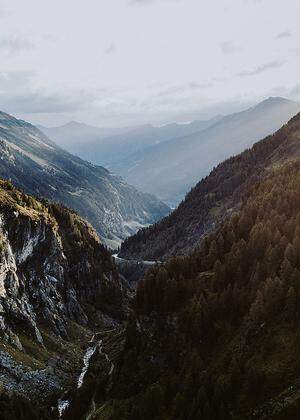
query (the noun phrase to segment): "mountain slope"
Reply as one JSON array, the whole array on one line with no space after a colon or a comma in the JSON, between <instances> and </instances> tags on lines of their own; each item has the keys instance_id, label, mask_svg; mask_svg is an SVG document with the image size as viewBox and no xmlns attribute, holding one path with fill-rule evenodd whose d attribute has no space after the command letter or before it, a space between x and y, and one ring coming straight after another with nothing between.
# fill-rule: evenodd
<instances>
[{"instance_id":1,"label":"mountain slope","mask_svg":"<svg viewBox=\"0 0 300 420\"><path fill-rule=\"evenodd\" d=\"M281 98L269 98L256 106L245 111L227 116L205 130L153 146L144 154L131 156L131 165L126 168L121 167L119 172L117 172L118 167L112 168L129 182L144 191L156 194L160 198L168 203L178 204L197 181L207 175L218 163L231 156L241 152L247 148L252 146L255 142L277 130L300 110L300 104Z\"/></svg>"},{"instance_id":2,"label":"mountain slope","mask_svg":"<svg viewBox=\"0 0 300 420\"><path fill-rule=\"evenodd\" d=\"M128 131L132 131L134 127L114 128L101 128L74 121L70 121L70 122L64 125L55 127L51 127L37 126L45 135L52 139L60 146L72 153L75 153L78 147L92 143L111 136L115 136Z\"/></svg>"},{"instance_id":3,"label":"mountain slope","mask_svg":"<svg viewBox=\"0 0 300 420\"><path fill-rule=\"evenodd\" d=\"M127 174L131 167L135 167L136 153L140 156L147 155L148 148L154 145L162 143L169 140L200 131L214 124L220 117L215 118L207 121L196 121L186 124L178 124L174 123L159 127L148 125L133 127L114 129L97 128L73 122L61 127L49 128L41 127L41 130L59 145L65 148L70 152L79 156L96 164L104 165L119 175L123 173Z\"/></svg>"},{"instance_id":4,"label":"mountain slope","mask_svg":"<svg viewBox=\"0 0 300 420\"><path fill-rule=\"evenodd\" d=\"M84 349L91 336L91 329L107 328L120 322L126 313L127 301L125 290L109 253L101 243L93 228L75 213L59 205L42 202L15 189L10 182L0 180L0 310L0 373L1 389L0 396L1 418L49 418L42 415L32 415L25 409L18 408L19 400L9 403L12 393L31 402L32 411L36 413L39 408L57 404L55 400L76 378Z\"/></svg>"},{"instance_id":5,"label":"mountain slope","mask_svg":"<svg viewBox=\"0 0 300 420\"><path fill-rule=\"evenodd\" d=\"M216 167L211 173L194 187L177 209L166 218L147 229L143 229L123 243L120 254L122 258L134 259L155 260L164 259L172 255L185 254L195 248L205 234L214 228L217 223L238 207L244 194L253 182L266 174L269 167L280 164L290 158L294 158L300 154L300 113L273 135L257 143L250 149L235 157L230 158Z\"/></svg>"},{"instance_id":6,"label":"mountain slope","mask_svg":"<svg viewBox=\"0 0 300 420\"><path fill-rule=\"evenodd\" d=\"M299 120L289 134L290 138L295 134L294 142L283 142L275 152L276 162L282 160L282 164L269 169L267 175L257 182L253 179L243 199L239 210L227 218L212 234L208 235L196 251L185 257L176 257L149 270L144 280L139 283L134 306L135 312L127 327L125 345L116 363L110 385L105 387L101 373L103 368L98 359L91 368L83 399L74 399L71 413L83 413L79 418L85 419L87 413L93 413L92 417L110 420L161 419L180 420L279 419L284 420L300 418L300 365L299 348L300 304L300 155L290 161L286 159L299 140Z\"/></svg>"},{"instance_id":7,"label":"mountain slope","mask_svg":"<svg viewBox=\"0 0 300 420\"><path fill-rule=\"evenodd\" d=\"M141 418L200 419L293 419L299 417L300 409L299 385L300 372L299 345L300 212L300 162L299 157L296 163L287 163L273 171L261 182L253 184L243 202L241 211L231 217L202 244L201 249L188 257L172 260L163 267L151 271L140 286L137 296L137 323L128 330L127 345L114 392L120 399L114 406L114 419L130 418L139 414ZM134 381L128 381L128 374Z\"/></svg>"},{"instance_id":8,"label":"mountain slope","mask_svg":"<svg viewBox=\"0 0 300 420\"><path fill-rule=\"evenodd\" d=\"M105 169L82 160L70 154L57 146L36 128L32 125L0 112L0 177L8 179L28 193L48 198L62 203L77 210L84 217L91 222L99 234L114 245L127 236L137 230L138 227L152 223L168 213L168 207L150 195L139 192L133 187L127 184L120 178L112 175Z\"/></svg>"}]
</instances>

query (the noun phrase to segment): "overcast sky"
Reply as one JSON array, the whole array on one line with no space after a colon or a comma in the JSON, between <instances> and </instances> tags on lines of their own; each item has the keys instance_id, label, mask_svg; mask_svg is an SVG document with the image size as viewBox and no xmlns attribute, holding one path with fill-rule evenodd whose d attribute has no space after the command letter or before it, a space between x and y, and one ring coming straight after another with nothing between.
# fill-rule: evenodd
<instances>
[{"instance_id":1,"label":"overcast sky","mask_svg":"<svg viewBox=\"0 0 300 420\"><path fill-rule=\"evenodd\" d=\"M0 54L1 58L0 79L0 109L33 122L48 125L59 125L72 119L100 126L119 126L151 122L156 124L172 121L184 121L236 110L269 96L283 96L300 100L299 66L300 62L300 0L83 0L0 0Z\"/></svg>"}]
</instances>

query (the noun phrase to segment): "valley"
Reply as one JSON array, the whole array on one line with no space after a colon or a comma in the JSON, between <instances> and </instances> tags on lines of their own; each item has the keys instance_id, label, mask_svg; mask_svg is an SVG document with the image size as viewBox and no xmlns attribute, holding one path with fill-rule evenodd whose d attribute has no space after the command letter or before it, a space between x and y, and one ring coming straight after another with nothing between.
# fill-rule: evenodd
<instances>
[{"instance_id":1,"label":"valley","mask_svg":"<svg viewBox=\"0 0 300 420\"><path fill-rule=\"evenodd\" d=\"M126 328L123 332L123 345L116 350L118 355L111 375L111 365L107 367L106 380L101 373L103 368L101 352L92 363L84 394L75 395L71 413L82 412L90 419L160 419L169 415L171 419L200 418L208 419L255 418L296 418L299 408L298 323L299 255L299 114L282 129L258 143L251 150L220 165L248 165L249 156L256 175L252 178L247 175L247 183L241 188L238 183L233 184L239 189L235 209L220 219L199 244L185 255L168 258L164 264L151 263L141 275ZM129 263L115 256L118 266ZM103 357L108 361L113 354L112 350ZM113 343L115 333L111 331L111 339ZM130 262L136 267L137 259ZM138 260L143 264L141 257L137 254Z\"/></svg>"},{"instance_id":2,"label":"valley","mask_svg":"<svg viewBox=\"0 0 300 420\"><path fill-rule=\"evenodd\" d=\"M53 139L73 153L96 164L101 164L108 168L142 191L154 194L173 208L178 206L185 196L198 181L209 174L214 167L224 160L249 148L257 141L276 131L300 110L300 103L277 97L271 97L241 112L224 116L217 116L208 120L198 120L185 124L168 124L162 127L144 126L126 130L122 133L105 137L100 130L90 139L89 134L90 130L87 126L77 130L81 139L74 143L74 131L69 132L63 127L43 130L46 134L53 135Z\"/></svg>"},{"instance_id":3,"label":"valley","mask_svg":"<svg viewBox=\"0 0 300 420\"><path fill-rule=\"evenodd\" d=\"M0 240L0 420L300 420L300 87L299 76L300 2L295 0L120 0L110 1L0 0Z\"/></svg>"},{"instance_id":4,"label":"valley","mask_svg":"<svg viewBox=\"0 0 300 420\"><path fill-rule=\"evenodd\" d=\"M300 263L299 231L299 165L300 113L275 133L258 142L250 149L223 162L195 186L182 203L165 219L125 240L117 254L111 253L102 243L93 227L73 211L63 206L27 195L8 181L0 181L1 244L0 303L1 307L0 376L1 385L0 404L4 419L63 419L118 420L202 418L206 419L263 418L286 418L299 409L298 389L299 371L297 352L299 313L298 303Z\"/></svg>"},{"instance_id":5,"label":"valley","mask_svg":"<svg viewBox=\"0 0 300 420\"><path fill-rule=\"evenodd\" d=\"M170 210L166 205L151 195L140 192L120 178L111 174L107 169L90 163L70 154L59 147L34 126L26 122L0 112L0 177L11 180L14 184L28 193L43 198L58 202L74 209L91 223L101 237L110 248L116 249L127 236L135 232L139 228L150 224L168 214Z\"/></svg>"}]
</instances>

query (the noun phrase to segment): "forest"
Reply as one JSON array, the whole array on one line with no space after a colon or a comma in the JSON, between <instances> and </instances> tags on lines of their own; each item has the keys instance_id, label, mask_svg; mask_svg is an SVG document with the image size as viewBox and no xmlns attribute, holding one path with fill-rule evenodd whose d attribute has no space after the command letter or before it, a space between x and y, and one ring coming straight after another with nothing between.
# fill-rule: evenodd
<instances>
[{"instance_id":1,"label":"forest","mask_svg":"<svg viewBox=\"0 0 300 420\"><path fill-rule=\"evenodd\" d=\"M299 300L300 282L300 161L294 161L274 169L265 180L255 183L245 196L240 211L236 212L215 231L203 240L200 247L189 256L173 258L164 265L151 269L139 285L135 302L135 313L127 327L126 346L112 397L114 398L112 419L213 419L270 418L294 418L299 407L299 400L293 398L299 388L300 366ZM287 397L291 402L285 407Z\"/></svg>"}]
</instances>

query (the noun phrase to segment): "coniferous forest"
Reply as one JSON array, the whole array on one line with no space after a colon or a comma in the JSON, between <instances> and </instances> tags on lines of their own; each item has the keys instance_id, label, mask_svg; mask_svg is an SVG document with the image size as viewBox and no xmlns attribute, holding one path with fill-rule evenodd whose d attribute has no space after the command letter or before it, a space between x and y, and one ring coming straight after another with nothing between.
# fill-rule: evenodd
<instances>
[{"instance_id":1,"label":"coniferous forest","mask_svg":"<svg viewBox=\"0 0 300 420\"><path fill-rule=\"evenodd\" d=\"M116 0L112 1L0 0L0 181L0 420L300 420L300 85L298 71L300 59L300 0Z\"/></svg>"},{"instance_id":2,"label":"coniferous forest","mask_svg":"<svg viewBox=\"0 0 300 420\"><path fill-rule=\"evenodd\" d=\"M275 169L264 181L256 183L249 191L239 211L235 213L214 232L205 238L199 248L189 256L173 258L163 266L151 269L138 287L135 303L135 314L128 326L126 348L120 371L121 380L115 391L120 399L126 399L126 404L117 404L112 419L219 419L260 417L264 413L266 419L269 412L276 416L276 406L280 408L280 418L294 418L299 409L296 396L299 391L300 357L299 309L300 275L300 162L294 162ZM285 412L284 405L287 398L292 401L295 396L295 405L289 404Z\"/></svg>"}]
</instances>

